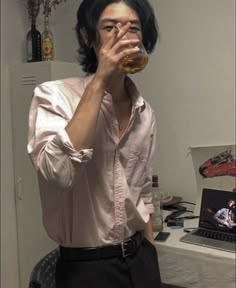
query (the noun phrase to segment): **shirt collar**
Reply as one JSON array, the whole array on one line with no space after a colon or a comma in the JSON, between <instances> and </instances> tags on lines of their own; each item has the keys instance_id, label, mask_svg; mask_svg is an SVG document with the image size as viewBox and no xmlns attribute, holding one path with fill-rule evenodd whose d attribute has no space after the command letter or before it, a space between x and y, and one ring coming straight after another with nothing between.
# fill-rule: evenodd
<instances>
[{"instance_id":1,"label":"shirt collar","mask_svg":"<svg viewBox=\"0 0 236 288\"><path fill-rule=\"evenodd\" d=\"M132 79L127 76L125 80L125 85L132 100L133 105L135 109L138 109L142 113L145 108L146 107L144 98L143 98L134 82L133 83Z\"/></svg>"},{"instance_id":2,"label":"shirt collar","mask_svg":"<svg viewBox=\"0 0 236 288\"><path fill-rule=\"evenodd\" d=\"M134 82L133 81L130 77L126 76L125 81L125 86L132 100L132 102L135 110L137 108L140 113L144 111L146 106L144 98L143 98ZM85 83L84 81L85 86L85 88L92 79L93 79L94 75L95 74L87 74L85 77ZM111 96L108 92L105 92L105 94L104 99L105 99L109 100Z\"/></svg>"}]
</instances>

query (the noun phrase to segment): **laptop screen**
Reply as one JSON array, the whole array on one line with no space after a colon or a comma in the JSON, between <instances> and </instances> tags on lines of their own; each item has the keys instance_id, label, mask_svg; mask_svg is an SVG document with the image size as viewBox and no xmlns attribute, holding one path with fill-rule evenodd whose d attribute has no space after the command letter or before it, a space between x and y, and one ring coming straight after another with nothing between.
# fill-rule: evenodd
<instances>
[{"instance_id":1,"label":"laptop screen","mask_svg":"<svg viewBox=\"0 0 236 288\"><path fill-rule=\"evenodd\" d=\"M236 233L236 193L227 191L211 189L203 189L201 205L201 209L199 223L199 227L204 228L221 231L228 233Z\"/></svg>"}]
</instances>

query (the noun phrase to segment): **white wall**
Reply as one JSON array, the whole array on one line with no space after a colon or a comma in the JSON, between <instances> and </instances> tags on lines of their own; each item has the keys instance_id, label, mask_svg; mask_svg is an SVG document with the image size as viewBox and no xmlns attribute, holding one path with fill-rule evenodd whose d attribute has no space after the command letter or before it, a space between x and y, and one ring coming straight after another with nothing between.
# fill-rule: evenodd
<instances>
[{"instance_id":1,"label":"white wall","mask_svg":"<svg viewBox=\"0 0 236 288\"><path fill-rule=\"evenodd\" d=\"M137 77L140 89L156 111L158 123L158 142L155 168L158 172L163 189L175 194L182 195L187 200L193 200L195 195L195 179L191 159L188 155L188 146L206 144L222 144L234 142L234 24L234 0L151 0L157 12L160 29L160 42L156 51L151 58L148 68ZM1 287L8 288L18 288L17 246L13 182L13 171L12 148L8 64L25 61L25 47L24 40L28 27L26 14L22 7L23 0L1 0L1 132L1 220ZM56 55L56 60L75 61L77 47L73 29L75 22L75 14L80 1L72 0L58 7L52 18L53 31L55 35ZM42 20L39 19L39 28L42 29Z\"/></svg>"},{"instance_id":2,"label":"white wall","mask_svg":"<svg viewBox=\"0 0 236 288\"><path fill-rule=\"evenodd\" d=\"M160 39L156 51L152 56L146 72L137 76L138 84L144 95L151 103L156 112L158 125L157 152L155 166L160 178L160 184L164 191L181 196L186 200L196 201L196 185L191 156L188 151L189 146L227 144L234 143L235 118L234 67L235 38L234 30L235 0L151 0L157 13L160 30Z\"/></svg>"}]
</instances>

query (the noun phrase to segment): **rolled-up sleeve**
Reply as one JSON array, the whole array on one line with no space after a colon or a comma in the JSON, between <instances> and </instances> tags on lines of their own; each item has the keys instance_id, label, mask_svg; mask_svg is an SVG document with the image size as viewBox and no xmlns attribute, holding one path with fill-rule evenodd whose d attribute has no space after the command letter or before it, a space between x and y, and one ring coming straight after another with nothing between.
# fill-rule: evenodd
<instances>
[{"instance_id":1,"label":"rolled-up sleeve","mask_svg":"<svg viewBox=\"0 0 236 288\"><path fill-rule=\"evenodd\" d=\"M42 174L47 181L55 182L56 185L62 188L67 188L71 186L75 177L75 173L80 173L80 169L79 166L83 167L83 164L85 164L92 159L93 153L93 149L84 149L79 151L75 150L65 129L66 126L72 117L74 112L67 93L70 92L64 87L58 87L58 85L50 86L50 84L44 83L35 88L33 97L29 113L29 129L27 150L37 171Z\"/></svg>"},{"instance_id":2,"label":"rolled-up sleeve","mask_svg":"<svg viewBox=\"0 0 236 288\"><path fill-rule=\"evenodd\" d=\"M151 215L154 211L154 207L152 199L152 181L153 163L155 150L156 144L156 124L155 115L153 111L152 117L150 133L150 146L147 164L146 165L146 175L144 183L142 187L141 196L147 209Z\"/></svg>"},{"instance_id":3,"label":"rolled-up sleeve","mask_svg":"<svg viewBox=\"0 0 236 288\"><path fill-rule=\"evenodd\" d=\"M71 160L80 163L85 163L92 159L93 151L93 149L82 149L79 151L75 150L65 129L59 131L57 135L55 137L52 142L54 142L55 146L59 147L66 152L69 156Z\"/></svg>"}]
</instances>

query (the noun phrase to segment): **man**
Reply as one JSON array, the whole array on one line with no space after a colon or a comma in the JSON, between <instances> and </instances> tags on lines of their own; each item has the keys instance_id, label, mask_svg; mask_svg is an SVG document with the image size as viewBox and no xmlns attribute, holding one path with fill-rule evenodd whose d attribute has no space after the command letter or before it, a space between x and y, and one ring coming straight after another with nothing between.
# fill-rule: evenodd
<instances>
[{"instance_id":1,"label":"man","mask_svg":"<svg viewBox=\"0 0 236 288\"><path fill-rule=\"evenodd\" d=\"M222 208L217 211L214 215L214 218L217 222L220 227L226 227L230 229L234 229L232 228L236 227L236 219L235 215L236 207L236 203L234 200L230 199L228 202L228 208Z\"/></svg>"},{"instance_id":2,"label":"man","mask_svg":"<svg viewBox=\"0 0 236 288\"><path fill-rule=\"evenodd\" d=\"M44 83L35 88L29 118L29 137L28 150L38 174L42 204L44 224L49 236L60 245L60 257L57 264L56 275L56 288L92 288L96 287L109 288L153 288L161 287L161 283L156 250L153 244L153 236L150 215L153 211L151 192L151 183L152 173L151 164L155 147L155 116L149 104L142 98L135 85L121 68L123 58L135 54L140 50L136 46L142 41L149 54L154 48L158 37L157 28L153 10L147 0L128 0L124 1L100 0L84 0L78 9L76 30L79 42L80 63L87 74L85 77L73 78Z\"/></svg>"}]
</instances>

